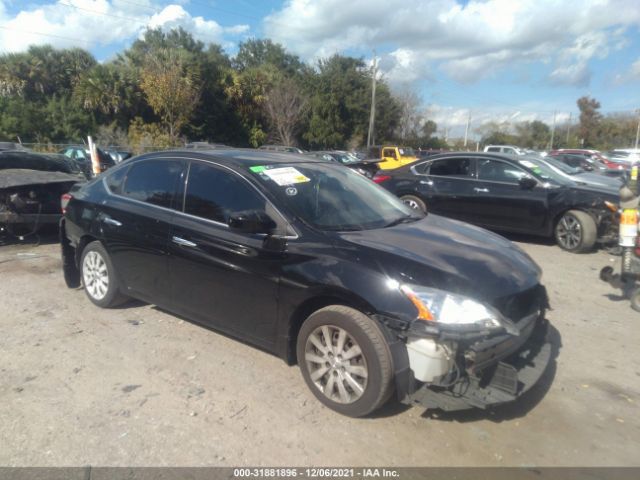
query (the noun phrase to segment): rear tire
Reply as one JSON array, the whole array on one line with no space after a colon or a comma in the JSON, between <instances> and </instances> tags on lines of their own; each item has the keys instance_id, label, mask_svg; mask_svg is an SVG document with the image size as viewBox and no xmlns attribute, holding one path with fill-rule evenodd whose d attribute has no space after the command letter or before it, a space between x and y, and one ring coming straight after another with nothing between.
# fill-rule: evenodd
<instances>
[{"instance_id":1,"label":"rear tire","mask_svg":"<svg viewBox=\"0 0 640 480\"><path fill-rule=\"evenodd\" d=\"M420 212L427 213L427 208L426 204L423 200L416 196L412 195L405 195L400 198L406 205L415 210L422 211Z\"/></svg>"},{"instance_id":2,"label":"rear tire","mask_svg":"<svg viewBox=\"0 0 640 480\"><path fill-rule=\"evenodd\" d=\"M297 356L302 375L309 388L321 403L333 410L350 417L359 417L369 414L383 405L391 395L393 386L392 378L393 370L391 355L384 334L376 322L357 310L344 306L333 305L320 309L309 316L300 329L297 340Z\"/></svg>"},{"instance_id":3,"label":"rear tire","mask_svg":"<svg viewBox=\"0 0 640 480\"><path fill-rule=\"evenodd\" d=\"M595 244L597 237L597 227L593 218L585 212L577 210L571 210L564 213L557 222L554 232L556 241L560 248L573 253L582 253L591 250Z\"/></svg>"},{"instance_id":4,"label":"rear tire","mask_svg":"<svg viewBox=\"0 0 640 480\"><path fill-rule=\"evenodd\" d=\"M82 253L80 264L80 270L82 282L85 292L92 303L102 308L111 308L119 305L126 301L128 298L120 293L119 284L116 273L109 255L103 245L98 241L94 241L86 245Z\"/></svg>"}]
</instances>

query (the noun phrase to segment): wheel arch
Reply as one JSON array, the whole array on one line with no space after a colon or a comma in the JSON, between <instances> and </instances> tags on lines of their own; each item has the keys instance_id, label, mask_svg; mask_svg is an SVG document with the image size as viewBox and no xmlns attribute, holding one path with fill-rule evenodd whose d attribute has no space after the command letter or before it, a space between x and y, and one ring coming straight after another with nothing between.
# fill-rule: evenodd
<instances>
[{"instance_id":1,"label":"wheel arch","mask_svg":"<svg viewBox=\"0 0 640 480\"><path fill-rule=\"evenodd\" d=\"M88 244L94 241L98 241L101 240L89 234L85 234L79 240L76 248L75 257L76 267L79 268L83 250Z\"/></svg>"},{"instance_id":2,"label":"wheel arch","mask_svg":"<svg viewBox=\"0 0 640 480\"><path fill-rule=\"evenodd\" d=\"M305 320L314 312L330 305L340 305L350 307L360 311L366 315L370 315L373 310L364 300L345 296L335 292L324 292L307 299L298 306L289 317L289 322L286 353L286 361L288 365L297 365L296 344L298 335L301 327Z\"/></svg>"}]
</instances>

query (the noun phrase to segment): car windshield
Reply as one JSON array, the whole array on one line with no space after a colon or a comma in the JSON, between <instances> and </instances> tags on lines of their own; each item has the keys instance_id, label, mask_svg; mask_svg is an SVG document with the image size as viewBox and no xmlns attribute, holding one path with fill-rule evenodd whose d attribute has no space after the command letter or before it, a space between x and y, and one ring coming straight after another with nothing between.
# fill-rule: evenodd
<instances>
[{"instance_id":1,"label":"car windshield","mask_svg":"<svg viewBox=\"0 0 640 480\"><path fill-rule=\"evenodd\" d=\"M333 153L335 154L331 154L341 162L339 163L347 164L360 162L360 159L359 159L355 156L349 153Z\"/></svg>"},{"instance_id":2,"label":"car windshield","mask_svg":"<svg viewBox=\"0 0 640 480\"><path fill-rule=\"evenodd\" d=\"M533 157L528 156L518 160L520 164L528 169L538 178L545 182L550 182L559 185L573 185L572 181L563 176L559 173L553 170L553 169L550 165L545 163L546 160L543 160Z\"/></svg>"},{"instance_id":3,"label":"car windshield","mask_svg":"<svg viewBox=\"0 0 640 480\"><path fill-rule=\"evenodd\" d=\"M342 231L364 230L387 227L398 223L419 220L423 216L405 205L396 197L369 180L347 168L337 168L329 164L313 163L298 163L289 165L253 166L248 170L278 199L278 204L306 223L321 230Z\"/></svg>"},{"instance_id":4,"label":"car windshield","mask_svg":"<svg viewBox=\"0 0 640 480\"><path fill-rule=\"evenodd\" d=\"M400 156L405 157L414 157L416 156L415 152L412 148L408 147L402 147L398 149Z\"/></svg>"},{"instance_id":5,"label":"car windshield","mask_svg":"<svg viewBox=\"0 0 640 480\"><path fill-rule=\"evenodd\" d=\"M557 159L552 157L547 156L544 160L561 171L570 175L575 175L584 171L580 168L576 167L572 167Z\"/></svg>"}]
</instances>

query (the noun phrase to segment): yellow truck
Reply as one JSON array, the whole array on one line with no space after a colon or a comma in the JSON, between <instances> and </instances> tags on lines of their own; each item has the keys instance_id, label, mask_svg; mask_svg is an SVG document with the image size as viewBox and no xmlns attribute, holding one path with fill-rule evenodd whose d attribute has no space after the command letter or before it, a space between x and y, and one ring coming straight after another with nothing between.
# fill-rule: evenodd
<instances>
[{"instance_id":1,"label":"yellow truck","mask_svg":"<svg viewBox=\"0 0 640 480\"><path fill-rule=\"evenodd\" d=\"M379 146L370 147L368 154L370 158L380 159L378 165L381 170L388 170L397 168L416 161L419 159L412 148L387 145Z\"/></svg>"}]
</instances>

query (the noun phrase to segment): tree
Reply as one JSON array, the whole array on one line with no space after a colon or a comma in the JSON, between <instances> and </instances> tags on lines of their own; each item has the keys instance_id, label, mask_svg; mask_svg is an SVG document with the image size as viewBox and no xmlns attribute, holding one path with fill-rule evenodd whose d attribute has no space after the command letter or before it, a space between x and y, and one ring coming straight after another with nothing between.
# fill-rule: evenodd
<instances>
[{"instance_id":1,"label":"tree","mask_svg":"<svg viewBox=\"0 0 640 480\"><path fill-rule=\"evenodd\" d=\"M187 67L184 53L180 50L174 49L163 49L148 55L140 75L140 86L146 97L149 104L157 115L161 117L167 129L169 137L172 142L176 142L181 130L189 120L195 108L200 97L200 86L199 77L193 69Z\"/></svg>"},{"instance_id":2,"label":"tree","mask_svg":"<svg viewBox=\"0 0 640 480\"><path fill-rule=\"evenodd\" d=\"M400 105L400 114L397 131L397 136L401 143L406 144L412 143L418 138L423 120L423 115L419 112L418 107L421 102L419 95L413 90L409 89L405 89L397 95L397 99Z\"/></svg>"},{"instance_id":3,"label":"tree","mask_svg":"<svg viewBox=\"0 0 640 480\"><path fill-rule=\"evenodd\" d=\"M362 60L339 55L335 55L327 59L319 60L315 71L305 73L302 78L303 87L310 99L308 124L302 137L310 147L333 148L343 148L363 144L368 130L371 95L371 73ZM400 106L382 79L376 86L376 105L375 136L377 141L392 140L400 115Z\"/></svg>"},{"instance_id":4,"label":"tree","mask_svg":"<svg viewBox=\"0 0 640 480\"><path fill-rule=\"evenodd\" d=\"M275 138L281 143L285 145L294 145L294 135L300 126L299 121L307 108L308 102L301 92L295 81L289 78L285 78L271 88L267 94L264 104L267 115L270 121Z\"/></svg>"},{"instance_id":5,"label":"tree","mask_svg":"<svg viewBox=\"0 0 640 480\"><path fill-rule=\"evenodd\" d=\"M580 111L580 117L579 132L583 147L587 148L595 146L595 140L597 136L597 131L602 117L598 110L600 108L600 104L597 100L587 96L583 96L577 100L577 105Z\"/></svg>"},{"instance_id":6,"label":"tree","mask_svg":"<svg viewBox=\"0 0 640 480\"><path fill-rule=\"evenodd\" d=\"M304 65L297 56L287 53L285 49L280 44L274 43L268 39L250 39L239 44L239 49L233 63L236 68L240 71L252 68L260 67L266 64L269 64L275 67L285 76L292 76L300 72L304 69Z\"/></svg>"},{"instance_id":7,"label":"tree","mask_svg":"<svg viewBox=\"0 0 640 480\"><path fill-rule=\"evenodd\" d=\"M540 149L545 149L550 139L550 129L548 125L543 122L538 120L521 122L515 125L515 130L517 138L517 145L527 148Z\"/></svg>"}]
</instances>

